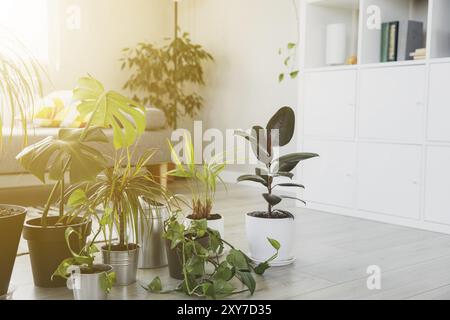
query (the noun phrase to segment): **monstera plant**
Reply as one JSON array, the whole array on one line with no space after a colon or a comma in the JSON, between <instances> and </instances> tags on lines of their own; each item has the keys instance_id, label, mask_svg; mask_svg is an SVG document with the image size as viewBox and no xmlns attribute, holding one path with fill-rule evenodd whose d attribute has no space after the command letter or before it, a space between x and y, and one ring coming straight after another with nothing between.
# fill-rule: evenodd
<instances>
[{"instance_id":1,"label":"monstera plant","mask_svg":"<svg viewBox=\"0 0 450 320\"><path fill-rule=\"evenodd\" d=\"M82 129L61 129L56 137L49 137L37 143L26 148L17 156L24 168L34 175L44 183L48 180L56 181L40 218L27 221L24 230L24 237L28 240L35 284L44 287L60 286L64 285L63 279L51 280L51 276L61 261L71 256L69 248L65 240L65 231L70 227L83 236L69 245L73 251L78 252L84 247L86 238L90 231L90 224L87 211L83 216L65 215L65 205L66 175L69 176L69 184L95 180L98 174L106 169L107 161L102 153L97 150L98 146L109 141L102 129L112 127L114 135L114 148L119 149L131 146L145 129L145 109L135 102L113 91L106 91L103 85L97 80L91 77L83 77L78 82L78 86L74 91L74 97L79 101L78 110L80 114L88 119L86 127ZM53 203L59 203L59 216L49 218L49 212Z\"/></svg>"},{"instance_id":2,"label":"monstera plant","mask_svg":"<svg viewBox=\"0 0 450 320\"><path fill-rule=\"evenodd\" d=\"M319 156L314 153L293 153L279 157L275 155L276 148L283 147L289 144L294 136L295 128L295 114L291 107L283 107L271 118L265 128L258 125L254 126L250 134L242 131L237 131L236 134L243 137L249 141L253 151L260 164L256 169L254 174L244 175L238 178L238 182L247 181L259 183L268 190L262 195L267 205L267 210L248 213L246 217L247 227L247 236L249 241L251 257L256 261L265 261L270 255L270 249L266 244L265 239L270 238L277 239L281 244L281 249L277 258L273 263L283 265L294 262L293 249L295 229L294 215L289 211L276 208L284 199L291 199L304 202L296 196L280 194L280 188L305 188L300 184L292 181L294 176L293 172L300 162Z\"/></svg>"}]
</instances>

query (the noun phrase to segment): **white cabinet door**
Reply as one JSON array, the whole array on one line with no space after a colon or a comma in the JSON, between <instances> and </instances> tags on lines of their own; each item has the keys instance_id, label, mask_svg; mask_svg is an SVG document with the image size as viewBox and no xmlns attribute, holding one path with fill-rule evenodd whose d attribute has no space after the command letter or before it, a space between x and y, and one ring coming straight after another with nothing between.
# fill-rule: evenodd
<instances>
[{"instance_id":1,"label":"white cabinet door","mask_svg":"<svg viewBox=\"0 0 450 320\"><path fill-rule=\"evenodd\" d=\"M429 105L428 130L428 139L442 141L450 141L450 127L449 123L450 115L450 90L449 86L450 80L450 64L436 64L430 67Z\"/></svg>"},{"instance_id":2,"label":"white cabinet door","mask_svg":"<svg viewBox=\"0 0 450 320\"><path fill-rule=\"evenodd\" d=\"M426 80L426 70L424 66L410 66L406 67L401 67L366 69L362 70L360 74L360 92L359 133L360 137L371 139L381 139L402 141L409 142L418 142L421 140L423 124L422 117L424 113Z\"/></svg>"},{"instance_id":3,"label":"white cabinet door","mask_svg":"<svg viewBox=\"0 0 450 320\"><path fill-rule=\"evenodd\" d=\"M345 71L320 72L310 73L305 76L305 84L304 88L305 100L305 111L304 118L305 134L312 136L343 138L353 138L355 133L354 127L355 117L356 91L356 70L347 70Z\"/></svg>"},{"instance_id":4,"label":"white cabinet door","mask_svg":"<svg viewBox=\"0 0 450 320\"><path fill-rule=\"evenodd\" d=\"M450 224L450 147L428 147L427 154L426 179L425 219L428 221L446 224Z\"/></svg>"},{"instance_id":5,"label":"white cabinet door","mask_svg":"<svg viewBox=\"0 0 450 320\"><path fill-rule=\"evenodd\" d=\"M379 144L373 143L361 143L358 148L358 182L357 203L359 209L414 219L420 219L420 188L421 166L421 147L408 145Z\"/></svg>"},{"instance_id":6,"label":"white cabinet door","mask_svg":"<svg viewBox=\"0 0 450 320\"><path fill-rule=\"evenodd\" d=\"M305 200L325 204L351 208L354 207L355 181L356 149L356 144L349 142L336 142L314 141L305 141L304 148L305 152L311 152L318 153L321 157L306 161L302 164L304 183L306 187L305 196Z\"/></svg>"}]
</instances>

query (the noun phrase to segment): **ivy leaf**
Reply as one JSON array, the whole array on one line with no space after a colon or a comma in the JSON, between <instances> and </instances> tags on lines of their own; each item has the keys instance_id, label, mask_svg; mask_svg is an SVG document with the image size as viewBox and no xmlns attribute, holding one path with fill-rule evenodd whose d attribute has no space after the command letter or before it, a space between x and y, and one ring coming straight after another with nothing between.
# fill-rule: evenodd
<instances>
[{"instance_id":1,"label":"ivy leaf","mask_svg":"<svg viewBox=\"0 0 450 320\"><path fill-rule=\"evenodd\" d=\"M194 255L190 257L185 266L187 272L192 275L196 276L200 276L204 274L205 272L205 263L203 259L196 255Z\"/></svg>"},{"instance_id":2,"label":"ivy leaf","mask_svg":"<svg viewBox=\"0 0 450 320\"><path fill-rule=\"evenodd\" d=\"M235 249L231 249L226 259L227 262L238 270L249 270L249 267L248 262L245 256L242 252Z\"/></svg>"},{"instance_id":3,"label":"ivy leaf","mask_svg":"<svg viewBox=\"0 0 450 320\"><path fill-rule=\"evenodd\" d=\"M256 289L256 282L254 278L251 273L252 272L244 271L237 271L236 273L237 275L245 286L248 288L251 294L252 295L253 295Z\"/></svg>"},{"instance_id":4,"label":"ivy leaf","mask_svg":"<svg viewBox=\"0 0 450 320\"><path fill-rule=\"evenodd\" d=\"M290 78L293 79L297 78L297 77L299 73L299 71L294 71L290 73Z\"/></svg>"},{"instance_id":5,"label":"ivy leaf","mask_svg":"<svg viewBox=\"0 0 450 320\"><path fill-rule=\"evenodd\" d=\"M222 262L218 267L213 277L216 280L221 280L228 281L232 279L234 275L234 271L230 268L227 262Z\"/></svg>"},{"instance_id":6,"label":"ivy leaf","mask_svg":"<svg viewBox=\"0 0 450 320\"><path fill-rule=\"evenodd\" d=\"M291 58L292 57L287 57L284 61L284 65L287 66L288 66L289 62Z\"/></svg>"},{"instance_id":7,"label":"ivy leaf","mask_svg":"<svg viewBox=\"0 0 450 320\"><path fill-rule=\"evenodd\" d=\"M285 75L286 74L282 73L280 75L279 73L278 79L279 83L283 82L284 78L285 80Z\"/></svg>"},{"instance_id":8,"label":"ivy leaf","mask_svg":"<svg viewBox=\"0 0 450 320\"><path fill-rule=\"evenodd\" d=\"M109 294L113 286L116 281L116 273L114 272L104 272L100 279L101 279L101 287L103 291Z\"/></svg>"},{"instance_id":9,"label":"ivy leaf","mask_svg":"<svg viewBox=\"0 0 450 320\"><path fill-rule=\"evenodd\" d=\"M260 264L254 268L254 272L258 275L262 275L264 274L266 270L270 268L270 266L268 262L265 262Z\"/></svg>"},{"instance_id":10,"label":"ivy leaf","mask_svg":"<svg viewBox=\"0 0 450 320\"><path fill-rule=\"evenodd\" d=\"M160 278L159 277L155 277L151 283L149 284L147 288L150 292L155 293L160 293L162 290L162 283Z\"/></svg>"},{"instance_id":11,"label":"ivy leaf","mask_svg":"<svg viewBox=\"0 0 450 320\"><path fill-rule=\"evenodd\" d=\"M294 43L290 42L289 44L288 42L287 48L290 50L294 49L297 45L298 44Z\"/></svg>"},{"instance_id":12,"label":"ivy leaf","mask_svg":"<svg viewBox=\"0 0 450 320\"><path fill-rule=\"evenodd\" d=\"M276 251L280 250L281 246L281 245L277 240L269 238L267 238L267 239L274 249L278 250Z\"/></svg>"},{"instance_id":13,"label":"ivy leaf","mask_svg":"<svg viewBox=\"0 0 450 320\"><path fill-rule=\"evenodd\" d=\"M86 194L83 189L77 189L71 194L68 200L68 205L71 207L76 207L85 203L87 199Z\"/></svg>"}]
</instances>

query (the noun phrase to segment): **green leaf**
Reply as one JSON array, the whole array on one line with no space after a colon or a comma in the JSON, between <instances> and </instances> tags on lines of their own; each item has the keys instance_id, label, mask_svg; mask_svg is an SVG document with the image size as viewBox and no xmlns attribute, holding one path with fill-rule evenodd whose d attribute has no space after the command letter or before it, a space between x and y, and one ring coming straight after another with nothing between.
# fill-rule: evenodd
<instances>
[{"instance_id":1,"label":"green leaf","mask_svg":"<svg viewBox=\"0 0 450 320\"><path fill-rule=\"evenodd\" d=\"M293 79L297 78L298 74L299 76L299 71L294 71L290 73L290 78Z\"/></svg>"},{"instance_id":2,"label":"green leaf","mask_svg":"<svg viewBox=\"0 0 450 320\"><path fill-rule=\"evenodd\" d=\"M290 172L295 169L300 162L311 159L317 157L319 157L319 155L314 153L293 153L280 157L281 158L275 160L274 163L278 164L278 171L283 172Z\"/></svg>"},{"instance_id":3,"label":"green leaf","mask_svg":"<svg viewBox=\"0 0 450 320\"><path fill-rule=\"evenodd\" d=\"M280 250L281 246L281 245L277 240L269 238L267 238L267 239L274 249L278 250L276 251Z\"/></svg>"},{"instance_id":4,"label":"green leaf","mask_svg":"<svg viewBox=\"0 0 450 320\"><path fill-rule=\"evenodd\" d=\"M114 272L103 272L101 278L100 276L101 286L102 290L107 293L110 293L114 284L116 281L116 273Z\"/></svg>"},{"instance_id":5,"label":"green leaf","mask_svg":"<svg viewBox=\"0 0 450 320\"><path fill-rule=\"evenodd\" d=\"M145 130L146 125L145 114L145 108L141 106L136 102L113 91L106 91L102 84L97 80L91 77L84 77L78 80L78 86L74 91L74 97L82 102L78 105L78 110L82 117L90 117L90 125L103 127L105 128L112 127L114 132L114 145L116 149L132 146L136 140Z\"/></svg>"},{"instance_id":6,"label":"green leaf","mask_svg":"<svg viewBox=\"0 0 450 320\"><path fill-rule=\"evenodd\" d=\"M282 195L283 196L279 196L283 199L290 199L295 200L301 202L306 205L307 203L303 200L295 197Z\"/></svg>"},{"instance_id":7,"label":"green leaf","mask_svg":"<svg viewBox=\"0 0 450 320\"><path fill-rule=\"evenodd\" d=\"M297 187L303 189L305 189L305 186L300 184L294 183L280 183L276 185L272 188L279 187Z\"/></svg>"},{"instance_id":8,"label":"green leaf","mask_svg":"<svg viewBox=\"0 0 450 320\"><path fill-rule=\"evenodd\" d=\"M51 277L52 279L57 276L62 278L67 279L69 275L68 270L71 266L76 265L76 262L74 258L67 258L60 263L56 270Z\"/></svg>"},{"instance_id":9,"label":"green leaf","mask_svg":"<svg viewBox=\"0 0 450 320\"><path fill-rule=\"evenodd\" d=\"M64 173L62 169L65 163L69 162L68 169L71 183L76 183L86 181L94 180L97 176L106 166L107 162L102 153L95 149L80 141L84 129L60 129L57 138L51 136L46 138L39 142L24 149L17 157L24 168L45 183L45 175L48 170L50 180L58 180L62 177ZM92 128L87 131L85 142L105 143L109 141L100 128Z\"/></svg>"},{"instance_id":10,"label":"green leaf","mask_svg":"<svg viewBox=\"0 0 450 320\"><path fill-rule=\"evenodd\" d=\"M262 263L261 263L254 268L254 272L258 275L263 275L270 267L270 266L268 262L264 262Z\"/></svg>"},{"instance_id":11,"label":"green leaf","mask_svg":"<svg viewBox=\"0 0 450 320\"><path fill-rule=\"evenodd\" d=\"M81 189L76 189L70 196L68 200L68 205L72 207L76 207L81 205L85 203L87 199L87 197L85 191Z\"/></svg>"},{"instance_id":12,"label":"green leaf","mask_svg":"<svg viewBox=\"0 0 450 320\"><path fill-rule=\"evenodd\" d=\"M162 283L160 278L159 277L155 277L151 283L149 284L147 288L150 292L155 293L160 293L162 290Z\"/></svg>"},{"instance_id":13,"label":"green leaf","mask_svg":"<svg viewBox=\"0 0 450 320\"><path fill-rule=\"evenodd\" d=\"M239 277L242 282L249 290L251 294L252 295L253 295L256 289L256 282L254 278L251 273L252 272L244 271L236 271L237 276Z\"/></svg>"},{"instance_id":14,"label":"green leaf","mask_svg":"<svg viewBox=\"0 0 450 320\"><path fill-rule=\"evenodd\" d=\"M292 108L288 107L283 107L271 118L266 127L268 131L269 138L268 139L272 141L273 147L280 146L282 147L288 144L292 139L294 135L295 125L295 114ZM278 139L274 139L275 137L271 135L276 133L278 133ZM276 132L273 131L276 130Z\"/></svg>"},{"instance_id":15,"label":"green leaf","mask_svg":"<svg viewBox=\"0 0 450 320\"><path fill-rule=\"evenodd\" d=\"M245 256L242 252L232 248L226 258L226 260L230 265L234 267L238 270L249 270L249 267L248 262Z\"/></svg>"},{"instance_id":16,"label":"green leaf","mask_svg":"<svg viewBox=\"0 0 450 320\"><path fill-rule=\"evenodd\" d=\"M298 44L294 43L290 42L289 44L288 42L287 48L290 50L294 49L297 45Z\"/></svg>"},{"instance_id":17,"label":"green leaf","mask_svg":"<svg viewBox=\"0 0 450 320\"><path fill-rule=\"evenodd\" d=\"M267 186L267 180L260 176L256 175L242 175L244 176L240 176L237 180L237 182L250 181L262 184L263 186Z\"/></svg>"},{"instance_id":18,"label":"green leaf","mask_svg":"<svg viewBox=\"0 0 450 320\"><path fill-rule=\"evenodd\" d=\"M233 277L234 275L234 271L229 267L228 262L222 262L217 268L217 269L213 277L213 279L218 280L230 281Z\"/></svg>"},{"instance_id":19,"label":"green leaf","mask_svg":"<svg viewBox=\"0 0 450 320\"><path fill-rule=\"evenodd\" d=\"M196 276L200 276L204 274L205 272L205 261L197 255L192 255L188 260L185 266L187 272L192 275Z\"/></svg>"},{"instance_id":20,"label":"green leaf","mask_svg":"<svg viewBox=\"0 0 450 320\"><path fill-rule=\"evenodd\" d=\"M292 57L287 57L284 61L284 65L287 66L288 66L289 62L291 58Z\"/></svg>"},{"instance_id":21,"label":"green leaf","mask_svg":"<svg viewBox=\"0 0 450 320\"><path fill-rule=\"evenodd\" d=\"M279 83L283 82L284 78L285 80L285 75L286 74L282 73L280 75L279 73L278 79Z\"/></svg>"},{"instance_id":22,"label":"green leaf","mask_svg":"<svg viewBox=\"0 0 450 320\"><path fill-rule=\"evenodd\" d=\"M263 197L267 202L269 204L272 206L274 206L278 204L282 201L282 198L278 196L273 194L269 194L265 193L264 195L263 193Z\"/></svg>"}]
</instances>

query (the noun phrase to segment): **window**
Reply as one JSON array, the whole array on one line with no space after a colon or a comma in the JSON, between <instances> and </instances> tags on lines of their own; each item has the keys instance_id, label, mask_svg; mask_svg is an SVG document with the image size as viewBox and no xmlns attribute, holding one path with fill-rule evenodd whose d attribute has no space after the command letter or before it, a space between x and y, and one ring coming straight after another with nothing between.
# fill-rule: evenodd
<instances>
[{"instance_id":1,"label":"window","mask_svg":"<svg viewBox=\"0 0 450 320\"><path fill-rule=\"evenodd\" d=\"M48 40L48 0L0 0L0 28L4 30L1 31L10 33L21 41L33 54L37 58L42 61L48 61Z\"/></svg>"}]
</instances>

